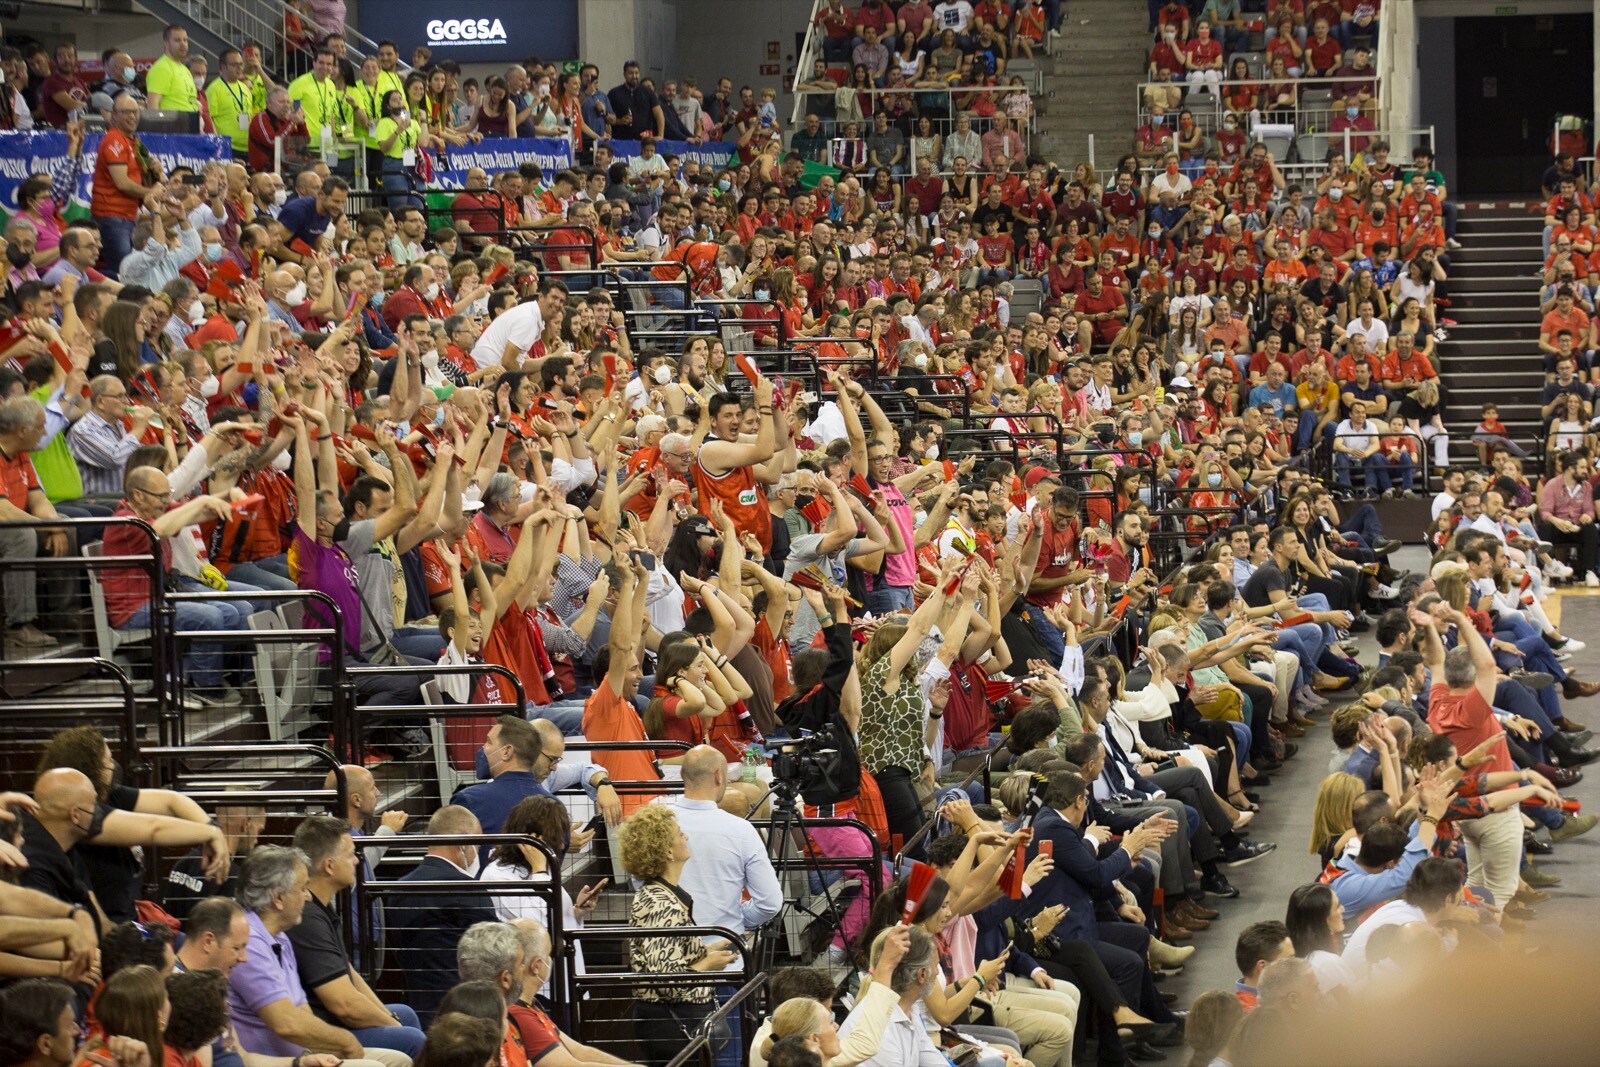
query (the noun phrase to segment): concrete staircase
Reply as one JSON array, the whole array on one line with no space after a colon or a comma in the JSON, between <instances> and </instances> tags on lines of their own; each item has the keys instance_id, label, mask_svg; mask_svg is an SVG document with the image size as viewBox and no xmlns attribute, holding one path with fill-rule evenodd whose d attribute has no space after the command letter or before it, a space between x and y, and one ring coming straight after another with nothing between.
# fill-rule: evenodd
<instances>
[{"instance_id":1,"label":"concrete staircase","mask_svg":"<svg viewBox=\"0 0 1600 1067\"><path fill-rule=\"evenodd\" d=\"M1543 358L1537 347L1539 323L1538 300L1542 220L1522 208L1467 204L1461 210L1458 238L1465 247L1451 252L1448 288L1452 305L1440 313L1457 321L1440 347L1440 372L1447 389L1446 424L1450 432L1452 463L1477 465L1477 452L1470 439L1484 402L1495 401L1513 440L1532 449L1542 445L1539 407L1544 383Z\"/></svg>"},{"instance_id":2,"label":"concrete staircase","mask_svg":"<svg viewBox=\"0 0 1600 1067\"><path fill-rule=\"evenodd\" d=\"M1135 88L1144 78L1146 59L1153 40L1148 28L1148 10L1144 0L1065 0L1060 36L1052 40L1052 58L1040 63L1044 75L1034 152L1043 158L1055 160L1065 171L1078 161L1089 159L1088 138L1094 136L1096 166L1108 170L1118 157L1132 147L1137 115Z\"/></svg>"}]
</instances>

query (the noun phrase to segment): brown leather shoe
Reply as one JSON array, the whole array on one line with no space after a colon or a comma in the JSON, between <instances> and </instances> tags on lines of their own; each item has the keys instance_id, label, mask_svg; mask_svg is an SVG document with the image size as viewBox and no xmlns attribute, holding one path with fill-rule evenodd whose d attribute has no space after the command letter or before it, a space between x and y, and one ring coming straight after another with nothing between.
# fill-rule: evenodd
<instances>
[{"instance_id":1,"label":"brown leather shoe","mask_svg":"<svg viewBox=\"0 0 1600 1067\"><path fill-rule=\"evenodd\" d=\"M1286 737L1292 738L1305 737L1307 732L1304 726L1290 721L1283 723L1281 729L1281 733Z\"/></svg>"},{"instance_id":2,"label":"brown leather shoe","mask_svg":"<svg viewBox=\"0 0 1600 1067\"><path fill-rule=\"evenodd\" d=\"M1186 905L1188 910L1201 919L1214 920L1220 917L1220 912L1205 906L1191 897L1185 897L1182 902Z\"/></svg>"},{"instance_id":3,"label":"brown leather shoe","mask_svg":"<svg viewBox=\"0 0 1600 1067\"><path fill-rule=\"evenodd\" d=\"M1168 908L1165 913L1163 926L1164 930L1164 941L1172 942L1192 939L1193 934L1191 928L1179 918L1174 908Z\"/></svg>"},{"instance_id":4,"label":"brown leather shoe","mask_svg":"<svg viewBox=\"0 0 1600 1067\"><path fill-rule=\"evenodd\" d=\"M1569 676L1562 684L1564 697L1569 700L1590 697L1600 692L1600 682L1583 682Z\"/></svg>"},{"instance_id":5,"label":"brown leather shoe","mask_svg":"<svg viewBox=\"0 0 1600 1067\"><path fill-rule=\"evenodd\" d=\"M1208 929L1211 924L1209 920L1201 917L1188 906L1188 902L1186 898L1176 905L1176 912L1183 924L1191 929L1196 931Z\"/></svg>"},{"instance_id":6,"label":"brown leather shoe","mask_svg":"<svg viewBox=\"0 0 1600 1067\"><path fill-rule=\"evenodd\" d=\"M1569 718L1564 718L1555 724L1561 732L1574 733L1583 732L1586 728L1584 725Z\"/></svg>"},{"instance_id":7,"label":"brown leather shoe","mask_svg":"<svg viewBox=\"0 0 1600 1067\"><path fill-rule=\"evenodd\" d=\"M1314 725L1314 720L1304 715L1297 709L1291 708L1286 720L1290 724L1304 728Z\"/></svg>"}]
</instances>

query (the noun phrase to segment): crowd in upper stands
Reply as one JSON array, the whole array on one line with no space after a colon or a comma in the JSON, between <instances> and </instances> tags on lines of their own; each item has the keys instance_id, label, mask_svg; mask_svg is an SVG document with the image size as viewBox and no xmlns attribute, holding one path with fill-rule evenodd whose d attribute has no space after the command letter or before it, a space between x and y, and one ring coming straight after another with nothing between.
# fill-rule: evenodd
<instances>
[{"instance_id":1,"label":"crowd in upper stands","mask_svg":"<svg viewBox=\"0 0 1600 1067\"><path fill-rule=\"evenodd\" d=\"M181 791L136 787L94 725L56 732L0 818L0 1067L380 1067L628 1063L664 1064L707 1027L718 1064L873 1065L1129 1063L1189 1043L1195 1063L1280 1063L1284 1040L1376 988L1398 999L1447 965L1488 961L1561 880L1532 861L1597 823L1562 795L1600 754L1571 708L1600 690L1567 667L1582 646L1545 611L1553 587L1596 578L1591 184L1561 157L1547 177L1548 472L1486 411L1482 471L1451 464L1441 371L1451 194L1428 149L1375 141L1292 183L1264 144L1141 133L1110 177L1029 156L997 94L973 94L937 133L927 104L855 92L870 133L812 111L784 144L771 93L641 77L530 60L478 85L420 51L403 77L393 43L355 67L341 38L299 26L307 50L275 73L257 45L225 52L209 84L177 26L142 85L121 52L94 86L77 76L75 51L5 53L0 126L60 125L73 147L61 165L23 180L5 228L0 348L0 536L8 660L52 655L88 611L130 642L166 627L193 635L161 684L198 712L255 706L259 681L236 636L299 589L320 682L352 685L362 709L358 760L327 778L333 805L264 840L269 805L244 793L204 808ZM847 59L876 86L998 86L1010 49L1030 55L1062 31L1062 3L830 1L818 14L825 68ZM1261 903L1245 869L1277 847L1251 834L1275 776L1293 759L1329 762L1317 793L1304 886L1237 939L1238 985L1180 1007L1165 989L1235 897ZM755 943L794 894L764 826L771 752L797 795L809 853L847 865L875 851L906 863L808 887L825 901L815 960L767 972L759 1031L714 1014L754 972ZM631 993L631 1043L563 1032L553 956L586 967L554 934L618 928ZM1201 87L1246 27L1238 0L1150 4L1155 48ZM1371 34L1378 3L1273 1L1278 50L1317 72ZM574 168L471 171L458 193L430 188L423 163L457 143L512 133L571 138ZM202 110L236 155L196 173L166 169L140 144L140 121L149 108ZM466 784L429 815L419 857L378 776L436 765ZM1372 498L1432 495L1428 569L1401 570ZM17 564L85 554L159 561L97 570L94 607L75 574ZM657 153L656 139L735 143L725 167ZM297 2L290 14L338 28L343 4ZM436 736L408 708L465 705ZM1329 720L1334 752L1304 750L1315 717ZM96 152L83 153L85 110L108 122ZM89 217L71 211L80 176L93 174Z\"/></svg>"}]
</instances>

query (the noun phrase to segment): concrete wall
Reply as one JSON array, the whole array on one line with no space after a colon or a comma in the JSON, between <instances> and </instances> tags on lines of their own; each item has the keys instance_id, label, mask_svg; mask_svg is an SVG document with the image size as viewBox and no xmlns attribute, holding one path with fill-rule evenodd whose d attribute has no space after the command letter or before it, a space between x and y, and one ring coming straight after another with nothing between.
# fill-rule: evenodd
<instances>
[{"instance_id":1,"label":"concrete wall","mask_svg":"<svg viewBox=\"0 0 1600 1067\"><path fill-rule=\"evenodd\" d=\"M718 77L728 76L736 87L747 84L758 90L766 85L779 89L778 110L780 121L788 121L793 101L786 89L792 84L798 33L803 33L813 6L811 0L674 0L677 13L676 75L695 77L702 91L709 96ZM777 63L778 74L761 74L763 64ZM768 59L769 42L776 42L778 59Z\"/></svg>"},{"instance_id":2,"label":"concrete wall","mask_svg":"<svg viewBox=\"0 0 1600 1067\"><path fill-rule=\"evenodd\" d=\"M1421 125L1433 125L1436 130L1435 147L1440 169L1449 176L1457 173L1455 20L1448 18L1425 17L1418 20L1418 75L1416 81L1417 116Z\"/></svg>"}]
</instances>

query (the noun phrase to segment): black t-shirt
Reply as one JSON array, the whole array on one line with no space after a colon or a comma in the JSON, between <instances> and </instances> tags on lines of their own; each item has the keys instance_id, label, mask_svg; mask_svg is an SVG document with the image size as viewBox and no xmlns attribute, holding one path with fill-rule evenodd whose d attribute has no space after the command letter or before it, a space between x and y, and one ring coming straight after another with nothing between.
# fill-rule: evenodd
<instances>
[{"instance_id":1,"label":"black t-shirt","mask_svg":"<svg viewBox=\"0 0 1600 1067\"><path fill-rule=\"evenodd\" d=\"M1259 566L1246 582L1242 594L1246 603L1253 608L1258 608L1279 600L1289 587L1287 577L1273 559L1269 559Z\"/></svg>"},{"instance_id":2,"label":"black t-shirt","mask_svg":"<svg viewBox=\"0 0 1600 1067\"><path fill-rule=\"evenodd\" d=\"M350 962L344 946L340 918L332 908L312 896L306 904L301 922L286 932L294 948L299 981L308 995L310 1006L317 1017L330 1025L343 1026L342 1022L325 1008L316 992L317 988L350 974Z\"/></svg>"},{"instance_id":3,"label":"black t-shirt","mask_svg":"<svg viewBox=\"0 0 1600 1067\"><path fill-rule=\"evenodd\" d=\"M983 232L983 226L988 218L1000 218L1000 233L1006 233L1014 223L1014 213L1011 207L1003 202L998 205L991 205L986 200L977 207L974 213L974 222L979 232Z\"/></svg>"},{"instance_id":4,"label":"black t-shirt","mask_svg":"<svg viewBox=\"0 0 1600 1067\"><path fill-rule=\"evenodd\" d=\"M89 873L80 854L81 846L64 852L57 841L37 819L27 813L17 813L22 822L23 839L22 852L30 865L20 873L20 883L23 887L36 890L62 902L81 906L94 915L93 897Z\"/></svg>"},{"instance_id":5,"label":"black t-shirt","mask_svg":"<svg viewBox=\"0 0 1600 1067\"><path fill-rule=\"evenodd\" d=\"M1346 291L1343 286L1336 282L1330 283L1325 287L1321 277L1310 279L1301 289L1302 295L1325 310L1330 311L1337 306L1343 304L1346 299Z\"/></svg>"},{"instance_id":6,"label":"black t-shirt","mask_svg":"<svg viewBox=\"0 0 1600 1067\"><path fill-rule=\"evenodd\" d=\"M820 747L831 748L833 752L802 761L800 777L802 798L809 805L833 804L858 796L860 784L860 763L851 730L840 712L842 691L853 663L853 644L848 623L836 623L822 631L831 658L820 683L806 693L796 692L777 706L776 714L791 736L798 737L801 730L828 735Z\"/></svg>"},{"instance_id":7,"label":"black t-shirt","mask_svg":"<svg viewBox=\"0 0 1600 1067\"><path fill-rule=\"evenodd\" d=\"M93 353L85 371L88 378L92 379L97 376L106 375L121 378L115 343L108 338L96 342Z\"/></svg>"},{"instance_id":8,"label":"black t-shirt","mask_svg":"<svg viewBox=\"0 0 1600 1067\"><path fill-rule=\"evenodd\" d=\"M206 877L204 869L206 859L204 846L197 846L178 861L169 872L164 884L162 905L169 914L181 921L186 920L193 907L203 899L213 896L234 897L240 863L233 863L224 882L220 885Z\"/></svg>"},{"instance_id":9,"label":"black t-shirt","mask_svg":"<svg viewBox=\"0 0 1600 1067\"><path fill-rule=\"evenodd\" d=\"M1556 398L1565 394L1574 394L1586 401L1592 399L1592 389L1575 376L1572 381L1564 385L1557 382L1550 382L1544 387L1542 404L1552 403Z\"/></svg>"},{"instance_id":10,"label":"black t-shirt","mask_svg":"<svg viewBox=\"0 0 1600 1067\"><path fill-rule=\"evenodd\" d=\"M113 811L135 811L140 790L124 785L113 785L106 803L97 804L89 838L74 850L82 856L94 893L107 917L113 924L133 921L137 918L135 903L139 896L143 872L142 856L139 851L131 848L93 844L93 838L99 834L106 816Z\"/></svg>"},{"instance_id":11,"label":"black t-shirt","mask_svg":"<svg viewBox=\"0 0 1600 1067\"><path fill-rule=\"evenodd\" d=\"M1017 657L1016 662L1025 663L1032 659L1049 661L1052 656L1038 638L1037 633L1025 613L1041 610L1019 598L1018 603L1001 618L1002 635L1012 656Z\"/></svg>"}]
</instances>

